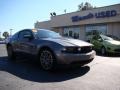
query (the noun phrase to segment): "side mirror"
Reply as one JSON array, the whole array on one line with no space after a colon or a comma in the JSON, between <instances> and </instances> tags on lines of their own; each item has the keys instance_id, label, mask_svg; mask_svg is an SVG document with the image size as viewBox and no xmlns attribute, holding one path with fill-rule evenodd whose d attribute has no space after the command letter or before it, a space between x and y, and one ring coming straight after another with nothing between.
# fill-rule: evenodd
<instances>
[{"instance_id":1,"label":"side mirror","mask_svg":"<svg viewBox=\"0 0 120 90\"><path fill-rule=\"evenodd\" d=\"M33 36L29 34L25 34L24 37L25 38L29 39L30 41L33 37Z\"/></svg>"},{"instance_id":2,"label":"side mirror","mask_svg":"<svg viewBox=\"0 0 120 90\"><path fill-rule=\"evenodd\" d=\"M90 43L90 40L88 40L86 41Z\"/></svg>"},{"instance_id":3,"label":"side mirror","mask_svg":"<svg viewBox=\"0 0 120 90\"><path fill-rule=\"evenodd\" d=\"M100 39L97 40L101 42L103 41L100 37Z\"/></svg>"}]
</instances>

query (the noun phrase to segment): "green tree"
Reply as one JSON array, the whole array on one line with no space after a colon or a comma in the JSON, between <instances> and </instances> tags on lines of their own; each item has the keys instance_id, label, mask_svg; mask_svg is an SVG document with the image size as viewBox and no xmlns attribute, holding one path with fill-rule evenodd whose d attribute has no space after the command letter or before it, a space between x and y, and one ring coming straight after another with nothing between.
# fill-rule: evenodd
<instances>
[{"instance_id":1,"label":"green tree","mask_svg":"<svg viewBox=\"0 0 120 90\"><path fill-rule=\"evenodd\" d=\"M78 11L89 10L94 8L91 4L87 2L85 3L82 2L82 3L78 5Z\"/></svg>"},{"instance_id":2,"label":"green tree","mask_svg":"<svg viewBox=\"0 0 120 90\"><path fill-rule=\"evenodd\" d=\"M3 34L3 35L5 38L5 40L8 36L9 38L9 33L5 31Z\"/></svg>"},{"instance_id":3,"label":"green tree","mask_svg":"<svg viewBox=\"0 0 120 90\"><path fill-rule=\"evenodd\" d=\"M78 5L78 11L81 11L84 5L83 6L83 1L82 3Z\"/></svg>"}]
</instances>

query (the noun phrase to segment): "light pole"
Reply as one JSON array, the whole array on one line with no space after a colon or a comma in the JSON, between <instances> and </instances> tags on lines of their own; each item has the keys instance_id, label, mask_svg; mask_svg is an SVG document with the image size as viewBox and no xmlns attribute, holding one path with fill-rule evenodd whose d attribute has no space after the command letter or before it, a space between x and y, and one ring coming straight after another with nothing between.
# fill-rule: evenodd
<instances>
[{"instance_id":1,"label":"light pole","mask_svg":"<svg viewBox=\"0 0 120 90\"><path fill-rule=\"evenodd\" d=\"M10 29L10 36L12 36L12 29Z\"/></svg>"}]
</instances>

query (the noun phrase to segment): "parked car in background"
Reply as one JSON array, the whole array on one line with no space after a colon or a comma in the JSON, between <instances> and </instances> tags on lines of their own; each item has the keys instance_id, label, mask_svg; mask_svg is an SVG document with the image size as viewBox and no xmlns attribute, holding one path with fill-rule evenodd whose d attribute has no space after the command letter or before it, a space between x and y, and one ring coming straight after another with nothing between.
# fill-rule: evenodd
<instances>
[{"instance_id":1,"label":"parked car in background","mask_svg":"<svg viewBox=\"0 0 120 90\"><path fill-rule=\"evenodd\" d=\"M5 44L5 41L4 40L0 40L0 44Z\"/></svg>"},{"instance_id":2,"label":"parked car in background","mask_svg":"<svg viewBox=\"0 0 120 90\"><path fill-rule=\"evenodd\" d=\"M104 55L107 53L120 53L120 41L117 40L113 38L103 35L94 35L92 39L91 40L92 45L93 44L95 49L98 50Z\"/></svg>"},{"instance_id":3,"label":"parked car in background","mask_svg":"<svg viewBox=\"0 0 120 90\"><path fill-rule=\"evenodd\" d=\"M23 30L18 32L10 38L7 44L6 45L9 59L11 60L15 60L16 54L23 54L31 56L36 56L41 65L44 70L50 70L56 67L57 65L62 64L69 65L75 63L80 64L81 66L91 62L94 58L95 56L95 52L96 51L92 50L93 45L91 44L80 40L67 38L61 36L57 33L49 30L42 29L38 30L34 29L25 29Z\"/></svg>"},{"instance_id":4,"label":"parked car in background","mask_svg":"<svg viewBox=\"0 0 120 90\"><path fill-rule=\"evenodd\" d=\"M4 38L0 38L0 44L5 44L5 42Z\"/></svg>"}]
</instances>

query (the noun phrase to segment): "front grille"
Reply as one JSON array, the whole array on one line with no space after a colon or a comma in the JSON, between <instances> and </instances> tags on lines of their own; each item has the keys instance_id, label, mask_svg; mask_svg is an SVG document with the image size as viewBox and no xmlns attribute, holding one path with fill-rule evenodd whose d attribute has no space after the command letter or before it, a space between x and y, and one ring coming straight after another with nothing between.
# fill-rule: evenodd
<instances>
[{"instance_id":1,"label":"front grille","mask_svg":"<svg viewBox=\"0 0 120 90\"><path fill-rule=\"evenodd\" d=\"M78 54L83 53L87 53L92 51L92 46L86 46L82 47L69 47L65 49L67 50L61 52L67 53ZM78 48L81 48L81 50L78 50Z\"/></svg>"},{"instance_id":2,"label":"front grille","mask_svg":"<svg viewBox=\"0 0 120 90\"><path fill-rule=\"evenodd\" d=\"M84 46L86 47L81 47L81 53L87 53L92 51L92 47L90 46Z\"/></svg>"},{"instance_id":3,"label":"front grille","mask_svg":"<svg viewBox=\"0 0 120 90\"><path fill-rule=\"evenodd\" d=\"M67 48L67 52L76 53L78 53L78 48L76 47L72 48Z\"/></svg>"},{"instance_id":4,"label":"front grille","mask_svg":"<svg viewBox=\"0 0 120 90\"><path fill-rule=\"evenodd\" d=\"M113 51L120 52L120 49L116 49Z\"/></svg>"}]
</instances>

